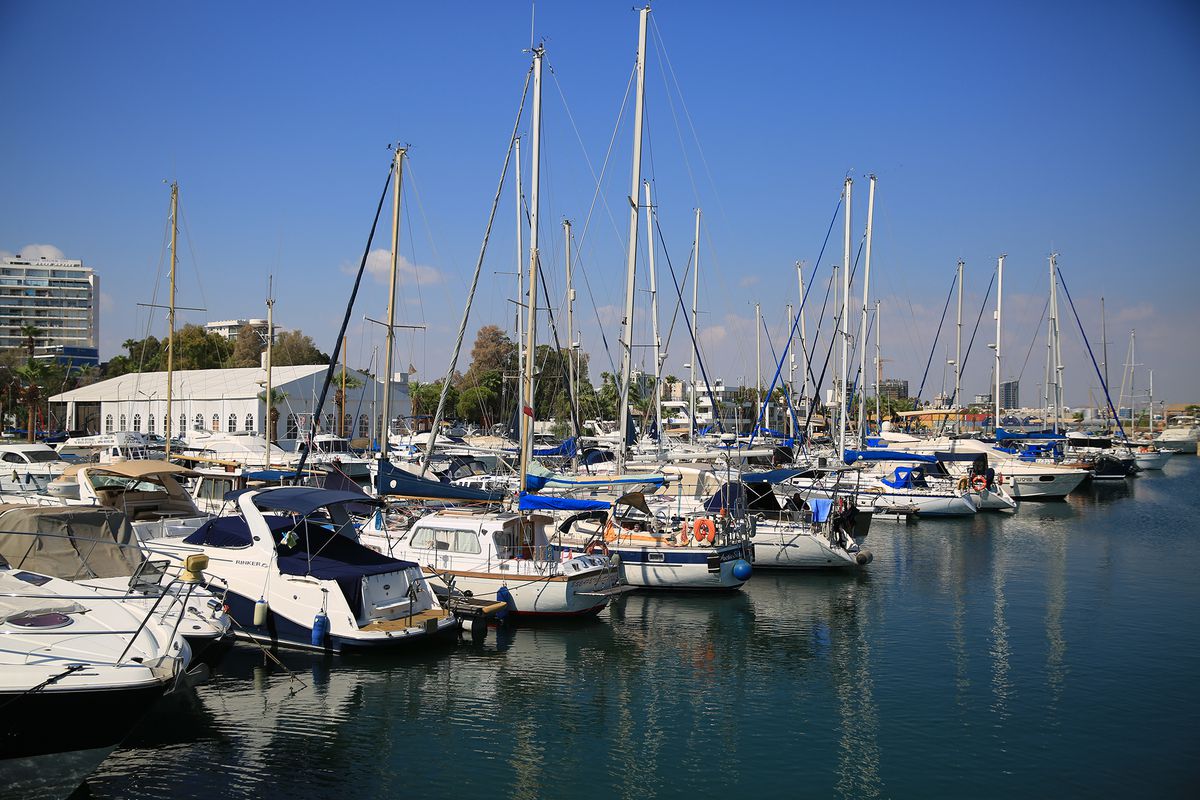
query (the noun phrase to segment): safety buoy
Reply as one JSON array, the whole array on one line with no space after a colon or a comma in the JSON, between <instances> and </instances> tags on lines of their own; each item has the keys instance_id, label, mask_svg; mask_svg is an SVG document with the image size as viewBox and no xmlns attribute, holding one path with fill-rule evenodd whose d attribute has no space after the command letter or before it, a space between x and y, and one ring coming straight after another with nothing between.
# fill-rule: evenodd
<instances>
[{"instance_id":1,"label":"safety buoy","mask_svg":"<svg viewBox=\"0 0 1200 800\"><path fill-rule=\"evenodd\" d=\"M697 543L707 542L711 544L715 542L716 534L716 527L712 519L706 518L696 519L693 526L693 537Z\"/></svg>"},{"instance_id":2,"label":"safety buoy","mask_svg":"<svg viewBox=\"0 0 1200 800\"><path fill-rule=\"evenodd\" d=\"M987 478L981 475L977 475L972 478L971 485L975 491L984 491L987 487Z\"/></svg>"},{"instance_id":3,"label":"safety buoy","mask_svg":"<svg viewBox=\"0 0 1200 800\"><path fill-rule=\"evenodd\" d=\"M588 555L592 555L599 551L601 555L607 557L610 553L609 547L605 541L598 539L593 539L584 547L584 553Z\"/></svg>"}]
</instances>

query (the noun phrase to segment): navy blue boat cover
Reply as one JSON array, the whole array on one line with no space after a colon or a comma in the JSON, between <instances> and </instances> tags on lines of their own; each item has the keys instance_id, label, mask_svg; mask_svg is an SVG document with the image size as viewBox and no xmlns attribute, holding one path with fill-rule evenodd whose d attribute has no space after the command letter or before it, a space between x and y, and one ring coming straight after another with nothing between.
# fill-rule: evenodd
<instances>
[{"instance_id":1,"label":"navy blue boat cover","mask_svg":"<svg viewBox=\"0 0 1200 800\"><path fill-rule=\"evenodd\" d=\"M519 510L546 510L577 511L606 510L612 506L606 501L584 500L562 497L546 496L523 493L520 497L518 506Z\"/></svg>"},{"instance_id":2,"label":"navy blue boat cover","mask_svg":"<svg viewBox=\"0 0 1200 800\"><path fill-rule=\"evenodd\" d=\"M846 449L844 453L844 463L851 464L858 460L885 461L909 461L923 463L937 463L937 458L931 455L910 453L888 450L858 450Z\"/></svg>"},{"instance_id":3,"label":"navy blue boat cover","mask_svg":"<svg viewBox=\"0 0 1200 800\"><path fill-rule=\"evenodd\" d=\"M436 500L453 500L483 502L495 502L504 498L504 492L489 492L432 480L415 475L399 468L386 461L380 461L377 482L377 490L380 495L398 495L413 498Z\"/></svg>"}]
</instances>

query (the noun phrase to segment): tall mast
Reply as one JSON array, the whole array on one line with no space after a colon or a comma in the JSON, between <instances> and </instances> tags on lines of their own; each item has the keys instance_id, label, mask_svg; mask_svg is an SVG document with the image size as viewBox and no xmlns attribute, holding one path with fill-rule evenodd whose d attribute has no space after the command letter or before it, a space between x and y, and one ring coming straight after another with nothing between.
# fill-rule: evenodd
<instances>
[{"instance_id":1,"label":"tall mast","mask_svg":"<svg viewBox=\"0 0 1200 800\"><path fill-rule=\"evenodd\" d=\"M867 326L873 231L873 213L876 179L875 175L869 175L869 188L864 269L863 298L859 339L857 345L860 356L859 381L859 406L858 433L861 443L865 444L866 430L866 360Z\"/></svg>"},{"instance_id":2,"label":"tall mast","mask_svg":"<svg viewBox=\"0 0 1200 800\"><path fill-rule=\"evenodd\" d=\"M1154 404L1153 400L1154 396L1153 383L1153 369L1149 369L1149 388L1148 399L1149 403L1148 416L1148 430L1147 432L1148 438L1153 438L1154 432Z\"/></svg>"},{"instance_id":3,"label":"tall mast","mask_svg":"<svg viewBox=\"0 0 1200 800\"><path fill-rule=\"evenodd\" d=\"M565 251L566 283L566 316L568 349L567 356L568 375L572 418L576 419L578 398L577 389L578 369L574 335L573 307L575 298L575 291L573 286L572 244L571 220L563 220Z\"/></svg>"},{"instance_id":4,"label":"tall mast","mask_svg":"<svg viewBox=\"0 0 1200 800\"><path fill-rule=\"evenodd\" d=\"M756 404L756 413L755 417L756 421L763 416L763 402L761 368L761 309L760 304L756 302L755 307L756 379L756 388L755 392ZM769 420L767 420L766 425L769 429Z\"/></svg>"},{"instance_id":5,"label":"tall mast","mask_svg":"<svg viewBox=\"0 0 1200 800\"><path fill-rule=\"evenodd\" d=\"M995 355L994 372L994 390L995 394L994 401L995 409L994 428L998 430L1000 423L1001 401L1000 393L1001 379L1001 336L1003 281L1003 268L1006 255L1002 254L998 256L997 275L997 295L995 316L996 320L996 340L994 344Z\"/></svg>"},{"instance_id":6,"label":"tall mast","mask_svg":"<svg viewBox=\"0 0 1200 800\"><path fill-rule=\"evenodd\" d=\"M338 422L337 428L339 432L338 435L343 438L346 437L345 414L347 371L346 360L347 362L348 337L343 336L342 345L342 357L341 386L342 408L339 410L341 418Z\"/></svg>"},{"instance_id":7,"label":"tall mast","mask_svg":"<svg viewBox=\"0 0 1200 800\"><path fill-rule=\"evenodd\" d=\"M794 420L795 416L794 408L795 404L795 385L794 376L796 367L794 349L791 336L789 334L787 353L789 368L787 390L787 399L789 412L787 416L789 435L794 437L796 433ZM790 332L793 316L793 306L789 302L786 307L786 313L787 327Z\"/></svg>"},{"instance_id":8,"label":"tall mast","mask_svg":"<svg viewBox=\"0 0 1200 800\"><path fill-rule=\"evenodd\" d=\"M958 411L962 404L960 392L961 378L961 365L962 361L961 350L962 316L963 282L964 262L959 259L957 265L957 312L956 335L956 351L954 366L954 382L955 432L958 433L961 426L961 418Z\"/></svg>"},{"instance_id":9,"label":"tall mast","mask_svg":"<svg viewBox=\"0 0 1200 800\"><path fill-rule=\"evenodd\" d=\"M1135 391L1136 359L1136 335L1134 330L1131 330L1130 341L1130 387L1131 427L1136 433L1136 395Z\"/></svg>"},{"instance_id":10,"label":"tall mast","mask_svg":"<svg viewBox=\"0 0 1200 800\"><path fill-rule=\"evenodd\" d=\"M1062 386L1063 366L1061 360L1060 333L1057 299L1056 254L1052 252L1049 259L1050 265L1052 320L1051 355L1054 387L1053 401L1054 405L1054 432L1058 433L1061 422Z\"/></svg>"},{"instance_id":11,"label":"tall mast","mask_svg":"<svg viewBox=\"0 0 1200 800\"><path fill-rule=\"evenodd\" d=\"M875 330L876 356L875 360L876 374L875 391L876 401L877 433L882 434L881 388L882 376L881 340L880 327L881 329L880 306L878 299L875 304L875 320L874 324Z\"/></svg>"},{"instance_id":12,"label":"tall mast","mask_svg":"<svg viewBox=\"0 0 1200 800\"><path fill-rule=\"evenodd\" d=\"M273 276L270 276L268 284L268 295L266 299L267 311L267 324L265 397L265 415L263 425L265 444L264 469L269 469L271 464L271 443L276 431L271 425L271 418L273 406L272 384L273 328L273 308L275 301L273 295Z\"/></svg>"},{"instance_id":13,"label":"tall mast","mask_svg":"<svg viewBox=\"0 0 1200 800\"><path fill-rule=\"evenodd\" d=\"M844 185L844 249L841 302L841 314L839 325L841 340L841 378L839 390L839 426L838 453L840 458L844 458L846 442L847 391L848 357L848 321L851 263L851 212L852 178L846 177Z\"/></svg>"},{"instance_id":14,"label":"tall mast","mask_svg":"<svg viewBox=\"0 0 1200 800\"><path fill-rule=\"evenodd\" d=\"M696 367L698 359L698 293L700 238L701 209L697 208L695 214L693 291L691 312L693 348L691 361L689 365L690 371L689 377L690 393L690 433L689 440L694 442L697 434L696 419ZM718 410L713 409L714 416Z\"/></svg>"},{"instance_id":15,"label":"tall mast","mask_svg":"<svg viewBox=\"0 0 1200 800\"><path fill-rule=\"evenodd\" d=\"M650 9L648 5L639 11L639 34L636 70L637 80L635 106L633 156L631 187L628 197L630 208L626 270L626 287L622 333L622 361L620 382L618 388L621 392L619 427L620 443L617 450L617 471L623 472L627 448L626 439L629 422L629 400L632 363L632 341L639 217L638 200L641 188L641 161L647 28Z\"/></svg>"},{"instance_id":16,"label":"tall mast","mask_svg":"<svg viewBox=\"0 0 1200 800\"><path fill-rule=\"evenodd\" d=\"M1102 360L1101 365L1103 382L1106 389L1109 385L1108 370L1107 337L1106 326L1105 299L1102 295L1100 299L1101 308L1102 330ZM1105 430L1108 431L1109 427L1108 421L1106 421ZM1118 408L1121 401L1118 400Z\"/></svg>"},{"instance_id":17,"label":"tall mast","mask_svg":"<svg viewBox=\"0 0 1200 800\"><path fill-rule=\"evenodd\" d=\"M534 392L533 385L536 339L537 274L539 253L540 167L542 92L542 73L545 48L540 45L533 52L533 105L532 112L533 146L531 158L530 233L528 290L526 297L527 308L526 343L522 384L523 405L520 410L520 490L524 493L527 489L527 472L532 456L534 412Z\"/></svg>"},{"instance_id":18,"label":"tall mast","mask_svg":"<svg viewBox=\"0 0 1200 800\"><path fill-rule=\"evenodd\" d=\"M808 432L810 415L807 401L809 396L809 360L806 345L806 336L805 321L804 298L803 263L799 260L796 265L799 289L799 306L798 311L799 317L801 356L802 388L800 397L803 402L806 416L805 423L805 434Z\"/></svg>"},{"instance_id":19,"label":"tall mast","mask_svg":"<svg viewBox=\"0 0 1200 800\"><path fill-rule=\"evenodd\" d=\"M387 311L387 323L385 329L385 357L383 365L384 380L383 385L381 433L380 438L381 458L387 460L389 453L389 444L391 429L391 415L390 408L392 375L394 355L394 339L395 303L399 250L401 197L403 161L407 148L396 146L393 163L394 176L393 185L393 202L389 289Z\"/></svg>"},{"instance_id":20,"label":"tall mast","mask_svg":"<svg viewBox=\"0 0 1200 800\"><path fill-rule=\"evenodd\" d=\"M663 449L663 431L661 414L662 402L661 379L661 369L663 362L659 329L656 277L654 223L654 211L652 203L651 187L649 181L644 181L646 216L646 223L648 235L648 264L651 305L655 388L654 395L654 416L656 428L656 454L661 460Z\"/></svg>"},{"instance_id":21,"label":"tall mast","mask_svg":"<svg viewBox=\"0 0 1200 800\"><path fill-rule=\"evenodd\" d=\"M523 190L520 151L520 136L514 139L516 202L516 254L515 269L517 284L515 315L515 330L518 361L518 372L522 371L524 341L522 316L524 297L524 273L525 253L524 228ZM517 389L517 413L520 420L525 406L524 397L524 382L522 376L516 379Z\"/></svg>"},{"instance_id":22,"label":"tall mast","mask_svg":"<svg viewBox=\"0 0 1200 800\"><path fill-rule=\"evenodd\" d=\"M175 301L176 287L178 209L178 183L174 181L171 185L171 232L168 322L168 349L166 392L166 413L167 419L164 458L169 461L171 455L172 435L172 396L174 337L176 318ZM180 431L180 436L185 432Z\"/></svg>"}]
</instances>

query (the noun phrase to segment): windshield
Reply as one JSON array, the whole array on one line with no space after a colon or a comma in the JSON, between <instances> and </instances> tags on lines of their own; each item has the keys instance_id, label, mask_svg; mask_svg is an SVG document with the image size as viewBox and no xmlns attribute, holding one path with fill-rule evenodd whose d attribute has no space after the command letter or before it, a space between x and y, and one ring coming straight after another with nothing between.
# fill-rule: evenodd
<instances>
[{"instance_id":1,"label":"windshield","mask_svg":"<svg viewBox=\"0 0 1200 800\"><path fill-rule=\"evenodd\" d=\"M94 489L111 489L116 488L131 491L167 493L166 489L162 484L123 476L108 474L92 474L91 479Z\"/></svg>"},{"instance_id":2,"label":"windshield","mask_svg":"<svg viewBox=\"0 0 1200 800\"><path fill-rule=\"evenodd\" d=\"M26 451L24 454L30 463L37 463L58 461L62 460L57 452L37 450L35 451Z\"/></svg>"}]
</instances>

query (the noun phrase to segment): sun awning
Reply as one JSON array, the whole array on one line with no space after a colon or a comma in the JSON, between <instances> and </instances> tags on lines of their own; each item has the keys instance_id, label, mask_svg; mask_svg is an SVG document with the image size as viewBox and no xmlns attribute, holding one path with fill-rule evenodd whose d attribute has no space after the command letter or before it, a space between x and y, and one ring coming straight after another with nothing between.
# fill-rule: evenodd
<instances>
[{"instance_id":1,"label":"sun awning","mask_svg":"<svg viewBox=\"0 0 1200 800\"><path fill-rule=\"evenodd\" d=\"M137 479L159 474L167 474L187 476L194 476L199 474L188 468L167 461L144 459L131 460L102 465L87 465L89 473L99 473L112 474Z\"/></svg>"}]
</instances>

